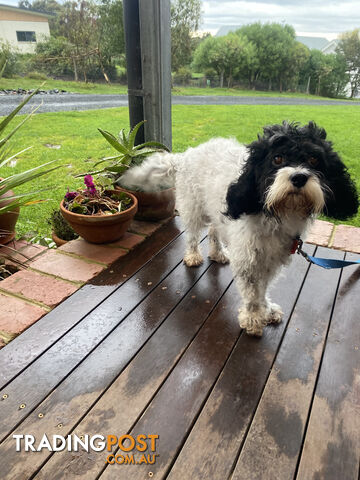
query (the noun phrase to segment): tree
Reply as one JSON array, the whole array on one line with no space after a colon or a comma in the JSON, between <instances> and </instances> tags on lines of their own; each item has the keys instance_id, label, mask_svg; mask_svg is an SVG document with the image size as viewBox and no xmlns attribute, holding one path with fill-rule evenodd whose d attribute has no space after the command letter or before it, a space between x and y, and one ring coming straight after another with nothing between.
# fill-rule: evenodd
<instances>
[{"instance_id":1,"label":"tree","mask_svg":"<svg viewBox=\"0 0 360 480\"><path fill-rule=\"evenodd\" d=\"M233 78L238 75L240 71L249 71L249 66L255 55L255 47L244 37L239 36L234 33L231 33L226 36L220 37L208 37L201 43L195 52L193 66L201 71L212 69L218 74L220 81L220 85L222 88L225 80L227 78L228 87L232 87Z\"/></svg>"},{"instance_id":2,"label":"tree","mask_svg":"<svg viewBox=\"0 0 360 480\"><path fill-rule=\"evenodd\" d=\"M350 32L346 32L340 36L340 41L337 48L337 52L343 56L345 60L347 67L347 72L350 78L351 92L351 99L358 93L360 85L360 29L356 29Z\"/></svg>"},{"instance_id":3,"label":"tree","mask_svg":"<svg viewBox=\"0 0 360 480\"><path fill-rule=\"evenodd\" d=\"M111 63L112 59L122 57L125 52L124 30L123 19L123 5L121 0L101 0L101 2L98 6L98 18L99 40L99 44L102 57L106 59L107 63Z\"/></svg>"},{"instance_id":4,"label":"tree","mask_svg":"<svg viewBox=\"0 0 360 480\"><path fill-rule=\"evenodd\" d=\"M201 0L172 0L171 9L171 41L172 69L176 72L179 68L190 64L195 47L195 41L193 35L198 29L201 17Z\"/></svg>"},{"instance_id":5,"label":"tree","mask_svg":"<svg viewBox=\"0 0 360 480\"><path fill-rule=\"evenodd\" d=\"M87 74L98 51L97 13L95 4L90 1L82 0L78 3L74 1L69 1L64 4L64 7L59 16L59 34L63 36L72 46L70 53L69 51L73 67L75 81L79 81L79 73L83 74L84 81L87 81Z\"/></svg>"},{"instance_id":6,"label":"tree","mask_svg":"<svg viewBox=\"0 0 360 480\"><path fill-rule=\"evenodd\" d=\"M261 79L268 82L268 88L271 89L274 83L277 83L281 92L284 86L284 82L290 78L289 73L289 68L293 70L293 63L296 58L298 62L303 62L304 50L296 45L295 36L295 32L292 26L274 23L262 24L258 22L240 28L236 33L240 35L244 35L255 45L258 61L254 67L252 74L253 82Z\"/></svg>"}]
</instances>

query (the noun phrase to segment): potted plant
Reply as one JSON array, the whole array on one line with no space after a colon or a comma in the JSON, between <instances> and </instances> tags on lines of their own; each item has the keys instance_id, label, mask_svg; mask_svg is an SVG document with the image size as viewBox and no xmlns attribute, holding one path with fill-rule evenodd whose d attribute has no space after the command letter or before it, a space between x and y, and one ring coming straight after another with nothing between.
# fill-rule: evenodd
<instances>
[{"instance_id":1,"label":"potted plant","mask_svg":"<svg viewBox=\"0 0 360 480\"><path fill-rule=\"evenodd\" d=\"M52 239L58 247L74 239L78 238L78 235L64 218L59 209L55 209L51 214L50 218L49 218L48 222L51 227L52 231Z\"/></svg>"},{"instance_id":2,"label":"potted plant","mask_svg":"<svg viewBox=\"0 0 360 480\"><path fill-rule=\"evenodd\" d=\"M64 218L71 226L73 230L86 240L92 243L104 243L113 242L119 239L123 236L130 224L137 210L137 199L132 194L116 190L111 188L111 180L105 177L98 177L96 184L91 174L84 177L85 188L81 188L76 191L68 191L65 196L60 205L60 210Z\"/></svg>"},{"instance_id":3,"label":"potted plant","mask_svg":"<svg viewBox=\"0 0 360 480\"><path fill-rule=\"evenodd\" d=\"M0 175L0 244L4 244L9 242L15 237L15 227L19 214L20 207L30 205L41 202L41 200L34 198L40 191L32 191L15 195L13 189L50 172L61 167L57 166L49 168L44 168L56 161L54 160L26 171L6 177ZM4 150L5 145L16 132L35 112L40 107L37 107L11 131L7 135L0 139L0 170L12 160L31 147L26 148L20 152L9 156L9 150ZM36 90L18 105L9 115L4 118L0 124L0 136L5 129L21 109L31 98L38 91Z\"/></svg>"},{"instance_id":4,"label":"potted plant","mask_svg":"<svg viewBox=\"0 0 360 480\"><path fill-rule=\"evenodd\" d=\"M173 215L175 206L175 201L174 188L170 188L155 192L144 192L140 190L131 190L127 186L122 184L121 179L122 174L130 167L140 165L145 158L154 153L164 150L168 151L167 147L161 143L152 141L146 142L135 146L135 141L139 128L144 124L144 120L135 126L127 135L122 128L117 139L113 134L99 128L98 130L113 148L119 153L115 156L104 158L94 166L96 167L104 163L107 163L99 172L112 175L119 188L131 193L137 198L139 205L136 218L144 220L158 220L166 218Z\"/></svg>"}]
</instances>

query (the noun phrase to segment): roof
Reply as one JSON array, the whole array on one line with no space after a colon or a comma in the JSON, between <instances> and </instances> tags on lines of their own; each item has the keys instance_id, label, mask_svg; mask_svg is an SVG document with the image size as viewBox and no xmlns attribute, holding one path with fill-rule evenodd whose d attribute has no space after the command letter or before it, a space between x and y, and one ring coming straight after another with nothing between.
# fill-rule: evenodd
<instances>
[{"instance_id":1,"label":"roof","mask_svg":"<svg viewBox=\"0 0 360 480\"><path fill-rule=\"evenodd\" d=\"M217 37L224 36L233 31L235 31L241 28L241 25L235 25L229 26L231 25L226 25L220 27L215 36Z\"/></svg>"},{"instance_id":2,"label":"roof","mask_svg":"<svg viewBox=\"0 0 360 480\"><path fill-rule=\"evenodd\" d=\"M299 36L298 36L296 36L296 40L301 43L308 47L310 49L315 49L322 50L330 43L326 38L322 37Z\"/></svg>"},{"instance_id":3,"label":"roof","mask_svg":"<svg viewBox=\"0 0 360 480\"><path fill-rule=\"evenodd\" d=\"M9 5L4 4L0 4L0 9L2 10L15 11L19 11L22 13L36 15L44 17L51 17L55 15L51 13L41 12L36 10L24 8L17 7Z\"/></svg>"}]
</instances>

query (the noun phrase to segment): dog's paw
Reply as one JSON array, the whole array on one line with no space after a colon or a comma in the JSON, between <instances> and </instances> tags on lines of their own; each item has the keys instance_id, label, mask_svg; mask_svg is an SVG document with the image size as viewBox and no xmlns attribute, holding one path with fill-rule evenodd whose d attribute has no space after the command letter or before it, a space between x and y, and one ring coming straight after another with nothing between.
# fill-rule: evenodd
<instances>
[{"instance_id":1,"label":"dog's paw","mask_svg":"<svg viewBox=\"0 0 360 480\"><path fill-rule=\"evenodd\" d=\"M210 252L209 255L209 259L221 264L225 264L229 263L229 260L226 254L222 251L218 251L214 252Z\"/></svg>"},{"instance_id":2,"label":"dog's paw","mask_svg":"<svg viewBox=\"0 0 360 480\"><path fill-rule=\"evenodd\" d=\"M274 303L270 303L269 306L270 310L267 319L267 323L270 324L272 323L277 324L281 322L283 317L283 311L282 311L280 306Z\"/></svg>"},{"instance_id":3,"label":"dog's paw","mask_svg":"<svg viewBox=\"0 0 360 480\"><path fill-rule=\"evenodd\" d=\"M184 263L189 267L199 266L203 263L203 259L202 255L198 252L194 252L196 253L189 253L185 254L184 259Z\"/></svg>"},{"instance_id":4,"label":"dog's paw","mask_svg":"<svg viewBox=\"0 0 360 480\"><path fill-rule=\"evenodd\" d=\"M263 332L263 329L266 324L264 321L264 315L259 314L259 312L249 312L248 310L240 309L238 318L241 329L242 327L249 335L261 337Z\"/></svg>"}]
</instances>

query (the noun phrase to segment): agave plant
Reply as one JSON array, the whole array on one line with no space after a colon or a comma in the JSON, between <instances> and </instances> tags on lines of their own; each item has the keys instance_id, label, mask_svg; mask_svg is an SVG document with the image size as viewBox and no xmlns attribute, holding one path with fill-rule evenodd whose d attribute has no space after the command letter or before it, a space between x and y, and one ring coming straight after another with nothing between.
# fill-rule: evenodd
<instances>
[{"instance_id":1,"label":"agave plant","mask_svg":"<svg viewBox=\"0 0 360 480\"><path fill-rule=\"evenodd\" d=\"M37 89L20 103L9 115L4 118L0 124L0 177L2 177L1 173L1 169L13 159L29 149L28 147L10 156L9 149L5 149L5 145L23 124L28 121L40 106L36 108L28 115L13 129L5 136L2 139L1 136L6 128L16 115L31 98L37 93ZM0 180L0 196L13 189L21 185L37 178L61 167L59 166L54 166L50 168L48 166L58 160L54 160L46 163L20 173L9 176ZM11 201L5 206L0 207L0 215L6 212L22 206L32 205L43 201L35 198L40 191L32 191L20 194L15 194L6 198Z\"/></svg>"},{"instance_id":2,"label":"agave plant","mask_svg":"<svg viewBox=\"0 0 360 480\"><path fill-rule=\"evenodd\" d=\"M138 165L148 156L160 150L170 150L160 142L150 141L137 145L135 145L136 136L140 127L145 123L145 121L141 121L132 129L126 134L124 129L121 130L117 139L113 134L112 134L99 128L99 131L108 142L118 153L117 155L105 158L95 164L95 167L106 162L108 164L100 170L92 173L110 173L114 175L118 178L129 168L133 166Z\"/></svg>"}]
</instances>

